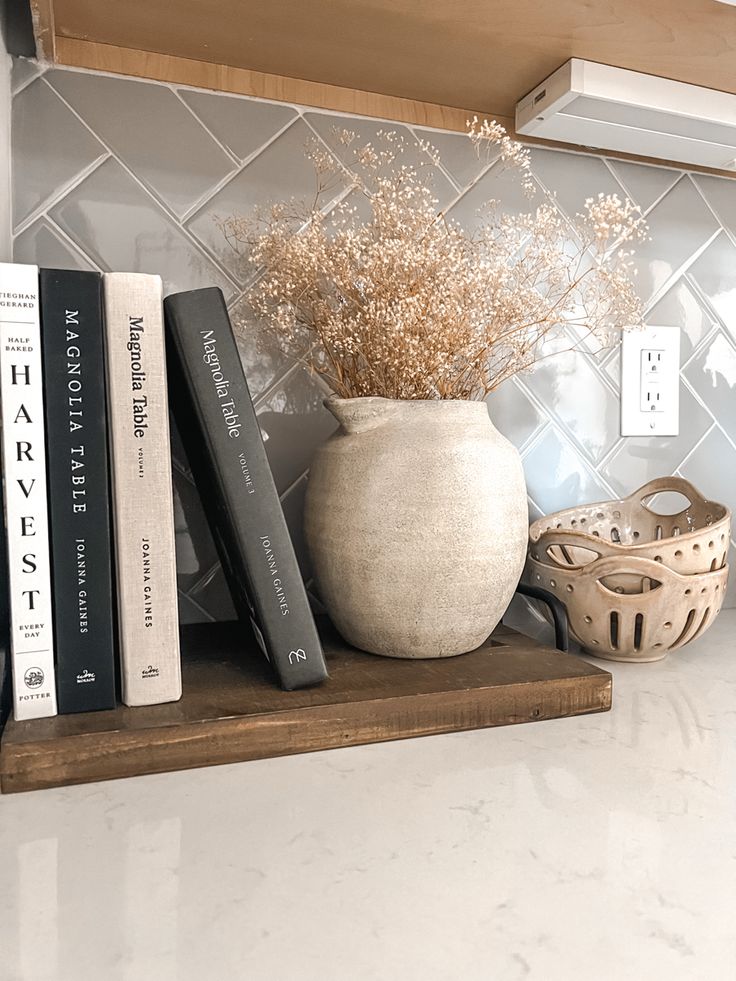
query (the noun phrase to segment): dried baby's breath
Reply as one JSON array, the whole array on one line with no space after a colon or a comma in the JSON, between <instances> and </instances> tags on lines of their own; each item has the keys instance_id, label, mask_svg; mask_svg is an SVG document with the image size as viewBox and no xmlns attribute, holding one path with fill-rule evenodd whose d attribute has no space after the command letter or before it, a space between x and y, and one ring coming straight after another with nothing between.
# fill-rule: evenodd
<instances>
[{"instance_id":1,"label":"dried baby's breath","mask_svg":"<svg viewBox=\"0 0 736 981\"><path fill-rule=\"evenodd\" d=\"M639 323L642 312L632 284L632 242L645 237L645 226L637 207L610 194L586 200L584 211L571 222L559 213L553 198L535 184L528 150L509 138L498 123L475 120L469 125L470 137L482 153L516 173L527 196L541 195L541 203L522 215L508 215L490 201L480 227L469 233L439 209L428 177L440 161L433 147L419 147L424 163L403 163L409 148L404 138L393 132L380 133L376 142L363 143L349 130L336 131L340 160L315 141L306 149L317 177L315 199L307 204L279 203L262 215L228 218L220 223L229 242L241 253L243 262L264 271L247 296L254 315L287 349L308 351L305 359L343 397L375 395L400 399L481 399L510 376L530 367L542 356L542 343L568 324L606 344L624 326ZM342 200L327 214L322 211L323 201L348 181Z\"/></svg>"}]
</instances>

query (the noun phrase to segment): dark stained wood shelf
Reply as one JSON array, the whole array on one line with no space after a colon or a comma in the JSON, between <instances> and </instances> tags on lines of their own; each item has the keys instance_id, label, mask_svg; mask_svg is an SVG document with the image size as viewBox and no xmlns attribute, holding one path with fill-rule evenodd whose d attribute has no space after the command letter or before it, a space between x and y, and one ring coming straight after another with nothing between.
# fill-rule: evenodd
<instances>
[{"instance_id":1,"label":"dark stained wood shelf","mask_svg":"<svg viewBox=\"0 0 736 981\"><path fill-rule=\"evenodd\" d=\"M323 633L331 678L321 687L286 693L276 688L265 660L238 624L208 624L182 628L184 695L180 702L141 708L120 707L111 711L7 723L0 745L0 788L7 793L308 752L324 749L606 711L611 705L612 675L577 657L544 647L503 626L480 648L469 654L442 660L404 661L366 655L345 645L329 628Z\"/></svg>"}]
</instances>

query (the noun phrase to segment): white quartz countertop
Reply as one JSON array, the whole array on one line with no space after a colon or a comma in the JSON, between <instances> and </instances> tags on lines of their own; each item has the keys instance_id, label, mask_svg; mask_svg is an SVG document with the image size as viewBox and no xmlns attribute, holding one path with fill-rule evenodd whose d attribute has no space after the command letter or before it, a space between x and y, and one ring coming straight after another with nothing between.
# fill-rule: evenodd
<instances>
[{"instance_id":1,"label":"white quartz countertop","mask_svg":"<svg viewBox=\"0 0 736 981\"><path fill-rule=\"evenodd\" d=\"M736 977L736 610L724 612L706 637L662 662L640 666L614 664L614 710L604 714L40 792L0 798L0 980L5 981L390 981L512 981L529 978L545 981L701 981Z\"/></svg>"}]
</instances>

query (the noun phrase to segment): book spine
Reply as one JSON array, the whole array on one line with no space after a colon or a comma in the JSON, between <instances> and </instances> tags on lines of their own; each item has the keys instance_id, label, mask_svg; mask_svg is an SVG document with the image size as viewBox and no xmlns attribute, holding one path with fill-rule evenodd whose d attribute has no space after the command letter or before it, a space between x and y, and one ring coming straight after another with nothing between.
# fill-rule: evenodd
<instances>
[{"instance_id":1,"label":"book spine","mask_svg":"<svg viewBox=\"0 0 736 981\"><path fill-rule=\"evenodd\" d=\"M132 706L174 701L181 697L181 668L179 642L174 528L161 279L147 274L108 273L103 276L104 294L109 425L111 450L113 515L117 576L119 638L123 702Z\"/></svg>"},{"instance_id":2,"label":"book spine","mask_svg":"<svg viewBox=\"0 0 736 981\"><path fill-rule=\"evenodd\" d=\"M11 628L10 647L12 664L14 717L19 720L57 715L52 618L42 371L37 266L0 263L0 396L2 407L2 438Z\"/></svg>"},{"instance_id":3,"label":"book spine","mask_svg":"<svg viewBox=\"0 0 736 981\"><path fill-rule=\"evenodd\" d=\"M11 711L13 702L12 691L12 681L10 647L10 624L9 591L7 556L7 545L5 532L3 480L0 480L0 736Z\"/></svg>"},{"instance_id":4,"label":"book spine","mask_svg":"<svg viewBox=\"0 0 736 981\"><path fill-rule=\"evenodd\" d=\"M222 293L217 287L168 296L165 301L171 397L174 412L237 609L249 614L258 640L287 690L319 683L327 676L321 645L271 472Z\"/></svg>"},{"instance_id":5,"label":"book spine","mask_svg":"<svg viewBox=\"0 0 736 981\"><path fill-rule=\"evenodd\" d=\"M106 709L115 707L115 659L108 459L105 392L101 276L95 272L41 269L40 274L41 316L46 423L52 579L58 703L61 714Z\"/></svg>"}]
</instances>

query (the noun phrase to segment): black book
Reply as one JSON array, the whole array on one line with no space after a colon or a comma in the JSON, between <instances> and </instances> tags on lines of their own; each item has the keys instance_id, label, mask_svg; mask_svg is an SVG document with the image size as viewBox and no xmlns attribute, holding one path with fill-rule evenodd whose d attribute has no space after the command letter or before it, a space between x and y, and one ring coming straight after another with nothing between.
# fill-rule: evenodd
<instances>
[{"instance_id":1,"label":"black book","mask_svg":"<svg viewBox=\"0 0 736 981\"><path fill-rule=\"evenodd\" d=\"M40 274L41 326L46 420L52 586L57 665L57 693L60 714L114 708L115 704L115 647L106 398L101 276L95 272L41 269Z\"/></svg>"},{"instance_id":2,"label":"black book","mask_svg":"<svg viewBox=\"0 0 736 981\"><path fill-rule=\"evenodd\" d=\"M170 402L238 614L250 618L258 641L276 671L283 688L289 690L318 683L328 677L322 649L264 447L262 437L239 356L222 292L216 287L171 295L164 300Z\"/></svg>"}]
</instances>

